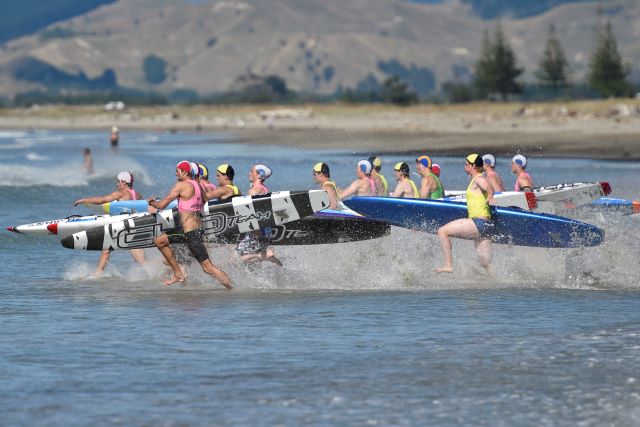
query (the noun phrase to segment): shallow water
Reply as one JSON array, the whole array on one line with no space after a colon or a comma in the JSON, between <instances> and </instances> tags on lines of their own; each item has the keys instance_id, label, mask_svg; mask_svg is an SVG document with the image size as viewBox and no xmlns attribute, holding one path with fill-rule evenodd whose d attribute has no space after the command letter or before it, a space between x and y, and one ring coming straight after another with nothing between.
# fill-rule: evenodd
<instances>
[{"instance_id":1,"label":"shallow water","mask_svg":"<svg viewBox=\"0 0 640 427\"><path fill-rule=\"evenodd\" d=\"M386 239L337 245L276 249L286 268L265 265L251 272L232 261L232 247L213 248L212 255L233 278L236 289L227 292L191 267L187 286L161 287L162 268L139 269L126 253L114 253L105 278L88 280L99 254L62 249L58 241L4 233L0 242L0 317L2 324L0 339L0 410L3 425L416 425L502 425L631 426L640 424L640 379L637 368L640 346L638 219L594 217L590 220L606 228L607 242L601 247L578 250L555 250L494 246L496 280L486 278L478 267L471 242L454 241L457 273L443 277L430 273L442 261L436 236L394 228ZM173 165L185 157L203 161L213 170L218 163L231 163L237 170L237 183L246 191L246 172L258 160L272 166L271 189L313 189L310 168L316 161L328 161L338 183L344 186L353 178L354 162L370 154L237 145L232 135L123 133L121 150L115 155L108 148L108 133L40 131L0 133L0 181L4 198L0 224L7 226L89 212L72 206L74 199L113 192L118 170L134 170L137 188L146 196L163 195L174 182ZM610 181L616 197L637 198L637 163L531 158L531 172L539 185L571 181ZM460 158L438 158L448 188L463 188L466 182ZM83 147L91 147L98 176L88 179L81 171ZM396 161L412 159L384 156L383 172L387 174ZM507 159L498 159L498 169L510 183ZM158 263L158 253L148 249L146 257Z\"/></svg>"}]
</instances>

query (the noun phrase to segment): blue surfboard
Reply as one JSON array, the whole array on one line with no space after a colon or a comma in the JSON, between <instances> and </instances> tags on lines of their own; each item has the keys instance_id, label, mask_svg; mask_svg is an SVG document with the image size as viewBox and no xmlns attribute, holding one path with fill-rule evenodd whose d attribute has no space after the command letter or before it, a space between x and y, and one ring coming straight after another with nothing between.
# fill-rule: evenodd
<instances>
[{"instance_id":1,"label":"blue surfboard","mask_svg":"<svg viewBox=\"0 0 640 427\"><path fill-rule=\"evenodd\" d=\"M604 240L604 230L592 225L558 216L547 214L539 214L512 208L495 207L491 206L491 210L495 228L491 235L491 240L496 243L524 246L558 248L593 246L600 245ZM466 203L435 200L405 199L374 197L356 197L342 202L350 208L366 216L398 226L436 234L438 228L453 220L469 217Z\"/></svg>"},{"instance_id":2,"label":"blue surfboard","mask_svg":"<svg viewBox=\"0 0 640 427\"><path fill-rule=\"evenodd\" d=\"M101 214L113 215L117 215L125 213L136 213L147 212L148 204L146 198L141 200L129 200L108 202L100 205L82 204L86 207ZM177 207L177 202L173 201L168 205L166 209L172 209Z\"/></svg>"}]
</instances>

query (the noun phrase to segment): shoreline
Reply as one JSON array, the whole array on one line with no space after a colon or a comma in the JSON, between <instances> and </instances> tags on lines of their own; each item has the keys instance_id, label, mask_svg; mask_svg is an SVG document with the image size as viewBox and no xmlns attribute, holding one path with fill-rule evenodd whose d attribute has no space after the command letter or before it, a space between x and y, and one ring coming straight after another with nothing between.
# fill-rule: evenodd
<instances>
[{"instance_id":1,"label":"shoreline","mask_svg":"<svg viewBox=\"0 0 640 427\"><path fill-rule=\"evenodd\" d=\"M293 147L387 154L392 153L431 153L441 155L459 155L474 151L492 152L497 155L510 155L521 151L533 156L571 157L613 160L640 160L640 99L619 100L559 102L528 104L506 103L477 103L453 105L420 105L406 108L381 105L346 105L342 104L291 106L187 106L131 107L119 112L105 112L102 106L43 106L24 109L0 109L0 129L25 130L43 129L86 130L104 130L106 135L112 125L124 130L143 130L165 132L229 132L233 141L242 143L288 145Z\"/></svg>"}]
</instances>

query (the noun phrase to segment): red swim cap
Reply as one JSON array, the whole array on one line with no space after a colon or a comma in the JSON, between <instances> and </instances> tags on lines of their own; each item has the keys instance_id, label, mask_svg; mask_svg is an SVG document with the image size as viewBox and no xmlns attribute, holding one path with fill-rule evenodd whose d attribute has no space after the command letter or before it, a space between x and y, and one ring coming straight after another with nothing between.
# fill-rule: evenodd
<instances>
[{"instance_id":1,"label":"red swim cap","mask_svg":"<svg viewBox=\"0 0 640 427\"><path fill-rule=\"evenodd\" d=\"M190 174L191 172L191 163L185 160L180 162L176 165L176 169L178 169L182 171L186 174Z\"/></svg>"}]
</instances>

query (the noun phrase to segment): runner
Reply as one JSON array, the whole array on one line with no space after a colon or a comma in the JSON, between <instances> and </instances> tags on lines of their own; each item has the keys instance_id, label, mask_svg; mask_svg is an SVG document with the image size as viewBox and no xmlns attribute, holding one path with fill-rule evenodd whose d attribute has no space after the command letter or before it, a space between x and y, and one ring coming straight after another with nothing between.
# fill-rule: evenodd
<instances>
[{"instance_id":1,"label":"runner","mask_svg":"<svg viewBox=\"0 0 640 427\"><path fill-rule=\"evenodd\" d=\"M124 170L117 175L117 190L110 194L105 196L101 196L84 198L79 199L74 202L74 206L83 203L98 205L118 200L139 200L142 196L133 189L134 181L133 174ZM99 277L104 271L110 259L110 250L102 251L96 270L92 276ZM144 251L141 249L131 249L130 253L134 260L141 266L145 265Z\"/></svg>"},{"instance_id":2,"label":"runner","mask_svg":"<svg viewBox=\"0 0 640 427\"><path fill-rule=\"evenodd\" d=\"M245 233L236 247L236 251L244 263L254 263L267 260L279 266L282 266L281 260L277 259L273 250L269 247L271 239L272 229L268 227L256 231ZM268 194L269 190L264 184L265 180L271 176L272 172L268 166L261 164L256 164L249 170L249 178L251 185L248 194L252 196Z\"/></svg>"},{"instance_id":3,"label":"runner","mask_svg":"<svg viewBox=\"0 0 640 427\"><path fill-rule=\"evenodd\" d=\"M218 188L213 190L209 189L205 190L207 199L210 200L216 199L220 200L224 200L241 195L238 187L233 184L233 181L235 173L233 167L227 164L223 164L218 166L216 173L216 179L218 183Z\"/></svg>"},{"instance_id":4,"label":"runner","mask_svg":"<svg viewBox=\"0 0 640 427\"><path fill-rule=\"evenodd\" d=\"M475 244L477 253L481 264L489 274L493 275L491 264L491 241L489 237L494 224L491 219L489 204L494 204L493 190L486 178L482 175L483 161L479 155L473 154L466 157L465 171L472 178L466 192L467 203L469 218L455 220L439 228L437 233L441 243L445 261L445 265L434 270L439 273L453 273L452 246L451 237L473 239Z\"/></svg>"},{"instance_id":5,"label":"runner","mask_svg":"<svg viewBox=\"0 0 640 427\"><path fill-rule=\"evenodd\" d=\"M503 181L501 177L495 170L496 161L495 157L491 154L486 154L482 156L483 162L483 169L486 177L488 181L491 185L494 193L504 192L504 185Z\"/></svg>"},{"instance_id":6,"label":"runner","mask_svg":"<svg viewBox=\"0 0 640 427\"><path fill-rule=\"evenodd\" d=\"M192 255L200 264L203 271L220 281L226 288L231 289L231 280L227 274L212 263L203 242L203 235L201 229L201 218L200 213L205 200L202 196L203 191L198 182L193 179L191 163L187 161L182 161L176 165L176 173L177 182L166 197L157 202L152 198L148 199L149 206L158 209L165 209L173 200L178 199L178 209L186 243ZM170 246L170 239L164 234L154 239L154 242L173 270L173 277L163 283L167 285L178 282L184 282L185 278L177 262L174 254Z\"/></svg>"},{"instance_id":7,"label":"runner","mask_svg":"<svg viewBox=\"0 0 640 427\"><path fill-rule=\"evenodd\" d=\"M527 166L527 158L521 154L517 154L512 158L512 162L511 167L512 173L516 175L516 179L514 191L533 192L533 181L531 177L525 170Z\"/></svg>"},{"instance_id":8,"label":"runner","mask_svg":"<svg viewBox=\"0 0 640 427\"><path fill-rule=\"evenodd\" d=\"M416 158L416 168L418 173L421 177L421 183L419 191L421 199L438 199L444 197L444 190L440 179L431 171L432 161L429 156L424 155Z\"/></svg>"},{"instance_id":9,"label":"runner","mask_svg":"<svg viewBox=\"0 0 640 427\"><path fill-rule=\"evenodd\" d=\"M395 190L390 195L391 197L406 198L419 198L419 192L414 182L409 178L410 172L408 164L404 162L399 162L394 166L395 178L398 183Z\"/></svg>"},{"instance_id":10,"label":"runner","mask_svg":"<svg viewBox=\"0 0 640 427\"><path fill-rule=\"evenodd\" d=\"M340 192L337 186L334 182L330 180L330 170L328 165L322 162L316 163L313 168L313 173L314 181L320 185L321 189L325 190L328 194L330 203L329 205L329 209L338 209L338 203L340 199Z\"/></svg>"},{"instance_id":11,"label":"runner","mask_svg":"<svg viewBox=\"0 0 640 427\"><path fill-rule=\"evenodd\" d=\"M376 195L376 187L374 182L371 177L372 164L367 160L362 160L357 163L356 173L357 179L351 183L352 184L341 192L341 199L343 200L353 195L360 196L372 196Z\"/></svg>"},{"instance_id":12,"label":"runner","mask_svg":"<svg viewBox=\"0 0 640 427\"><path fill-rule=\"evenodd\" d=\"M376 186L376 196L386 197L388 193L388 183L386 179L380 172L382 164L380 158L375 156L368 158L372 165L371 178L373 179Z\"/></svg>"}]
</instances>

